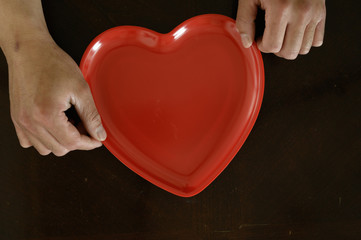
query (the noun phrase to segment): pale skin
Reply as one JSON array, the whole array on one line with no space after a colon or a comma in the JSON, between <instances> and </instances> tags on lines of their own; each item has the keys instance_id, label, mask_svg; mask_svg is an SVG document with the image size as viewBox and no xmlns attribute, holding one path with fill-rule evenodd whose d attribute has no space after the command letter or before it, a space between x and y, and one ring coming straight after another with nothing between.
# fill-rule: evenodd
<instances>
[{"instance_id":1,"label":"pale skin","mask_svg":"<svg viewBox=\"0 0 361 240\"><path fill-rule=\"evenodd\" d=\"M9 68L9 88L11 116L21 146L25 148L33 147L42 155L54 154L58 156L62 156L73 150L90 150L101 146L107 135L103 127L89 88L77 65L68 54L58 47L48 32L41 5L41 0L0 0L0 46L6 57ZM323 41L326 11L325 6L325 0L239 0L239 4L236 22L245 48L251 47L255 33L255 20L258 6L265 10L265 30L262 38L257 40L258 47L262 52L275 54L286 59L294 59L300 54L307 54L311 48L321 46ZM74 106L82 122L81 124L85 131L75 127L68 119L64 112L72 106Z\"/></svg>"},{"instance_id":2,"label":"pale skin","mask_svg":"<svg viewBox=\"0 0 361 240\"><path fill-rule=\"evenodd\" d=\"M243 44L246 48L250 47L255 35L255 27L254 20L256 19L257 9L259 7L265 11L265 29L262 38L257 40L257 45L260 51L267 53L273 53L280 57L291 60L296 59L299 54L303 55L308 53L312 47L318 47L323 44L324 32L325 28L326 12L325 0L239 0L239 3L236 22L241 35Z\"/></svg>"},{"instance_id":3,"label":"pale skin","mask_svg":"<svg viewBox=\"0 0 361 240\"><path fill-rule=\"evenodd\" d=\"M9 86L11 115L20 144L24 149L33 146L42 155L53 153L57 156L62 156L73 150L90 150L101 146L106 137L103 127L89 88L83 77L81 72L76 63L62 50L55 44L47 29L43 14L40 0L0 0L0 33L0 45L6 57L9 67ZM80 131L70 123L64 112L72 105L75 107L89 136Z\"/></svg>"}]
</instances>

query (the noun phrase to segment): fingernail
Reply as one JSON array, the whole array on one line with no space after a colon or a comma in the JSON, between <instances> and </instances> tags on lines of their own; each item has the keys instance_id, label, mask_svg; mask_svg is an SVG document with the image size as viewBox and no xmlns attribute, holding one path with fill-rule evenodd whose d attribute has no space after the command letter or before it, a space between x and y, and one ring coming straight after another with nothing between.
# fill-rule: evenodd
<instances>
[{"instance_id":1,"label":"fingernail","mask_svg":"<svg viewBox=\"0 0 361 240\"><path fill-rule=\"evenodd\" d=\"M104 141L107 137L107 135L103 127L102 126L98 128L96 132L97 136L99 141Z\"/></svg>"},{"instance_id":2,"label":"fingernail","mask_svg":"<svg viewBox=\"0 0 361 240\"><path fill-rule=\"evenodd\" d=\"M245 48L249 48L252 44L252 42L250 38L247 34L241 34L241 37L242 43Z\"/></svg>"}]
</instances>

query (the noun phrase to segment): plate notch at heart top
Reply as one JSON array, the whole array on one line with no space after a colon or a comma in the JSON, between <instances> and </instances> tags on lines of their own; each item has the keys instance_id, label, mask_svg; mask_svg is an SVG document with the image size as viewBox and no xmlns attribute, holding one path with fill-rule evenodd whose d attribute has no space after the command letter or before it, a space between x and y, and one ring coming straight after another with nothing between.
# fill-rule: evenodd
<instances>
[{"instance_id":1,"label":"plate notch at heart top","mask_svg":"<svg viewBox=\"0 0 361 240\"><path fill-rule=\"evenodd\" d=\"M120 26L106 31L95 38L84 53L80 66L85 78L89 85L108 137L104 143L108 150L130 169L154 184L176 195L187 197L197 194L210 184L224 169L238 152L253 127L260 109L264 90L264 74L262 58L255 44L246 49L242 46L240 36L236 28L234 20L222 15L208 14L190 18L168 34L161 34L144 28L132 26Z\"/></svg>"}]
</instances>

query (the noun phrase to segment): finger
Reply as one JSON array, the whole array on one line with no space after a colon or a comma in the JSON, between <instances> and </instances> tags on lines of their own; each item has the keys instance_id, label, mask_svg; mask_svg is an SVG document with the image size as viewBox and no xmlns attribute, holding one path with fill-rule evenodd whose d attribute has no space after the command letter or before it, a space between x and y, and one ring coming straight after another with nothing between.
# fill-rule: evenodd
<instances>
[{"instance_id":1,"label":"finger","mask_svg":"<svg viewBox=\"0 0 361 240\"><path fill-rule=\"evenodd\" d=\"M90 136L99 141L104 141L107 136L102 124L100 116L96 108L88 85L82 90L82 92L75 96L72 103L75 107L86 129Z\"/></svg>"},{"instance_id":2,"label":"finger","mask_svg":"<svg viewBox=\"0 0 361 240\"><path fill-rule=\"evenodd\" d=\"M57 140L48 130L44 129L40 129L39 131L38 129L38 137L39 139L45 147L51 151L54 155L59 157L62 156L63 156L69 152L69 150L60 144Z\"/></svg>"},{"instance_id":3,"label":"finger","mask_svg":"<svg viewBox=\"0 0 361 240\"><path fill-rule=\"evenodd\" d=\"M78 148L76 149L83 150L90 150L101 147L102 145L102 143L101 142L91 138L85 135L82 135L80 136L81 140L79 141Z\"/></svg>"},{"instance_id":4,"label":"finger","mask_svg":"<svg viewBox=\"0 0 361 240\"><path fill-rule=\"evenodd\" d=\"M54 123L53 127L48 129L48 130L54 137L58 142L70 151L75 150L91 150L98 147L103 146L101 142L95 139L89 137L83 134L70 122L69 122L64 112L57 119Z\"/></svg>"},{"instance_id":5,"label":"finger","mask_svg":"<svg viewBox=\"0 0 361 240\"><path fill-rule=\"evenodd\" d=\"M69 152L69 151L60 144L59 143L46 129L42 128L38 128L37 130L36 128L36 135L34 134L32 134L33 140L38 141L38 145L44 146L46 149L53 153L54 153L55 156L63 156ZM32 135L31 134L28 130L28 135Z\"/></svg>"},{"instance_id":6,"label":"finger","mask_svg":"<svg viewBox=\"0 0 361 240\"><path fill-rule=\"evenodd\" d=\"M277 55L280 56L286 59L290 60L294 60L298 55L300 51L306 26L303 24L289 24L286 31L285 38L281 51Z\"/></svg>"},{"instance_id":7,"label":"finger","mask_svg":"<svg viewBox=\"0 0 361 240\"><path fill-rule=\"evenodd\" d=\"M33 141L37 143L37 146L34 145L41 155L43 152L45 156L49 153L45 150L48 150L54 153L54 155L58 156L62 156L69 152L69 151L58 142L46 128L47 128L52 125L54 121L52 116L50 115L45 115L48 117L40 116L42 117L37 116L37 124L33 124L33 127L25 129L24 128L25 133L29 138L30 136L32 140L28 139L33 143Z\"/></svg>"},{"instance_id":8,"label":"finger","mask_svg":"<svg viewBox=\"0 0 361 240\"><path fill-rule=\"evenodd\" d=\"M21 146L21 147L26 148L28 148L32 146L32 145L25 134L22 129L14 124L17 136L18 136L19 142Z\"/></svg>"},{"instance_id":9,"label":"finger","mask_svg":"<svg viewBox=\"0 0 361 240\"><path fill-rule=\"evenodd\" d=\"M27 134L27 136L29 140L34 147L39 153L40 155L45 156L50 154L52 152L47 148L36 138L32 135L31 134Z\"/></svg>"},{"instance_id":10,"label":"finger","mask_svg":"<svg viewBox=\"0 0 361 240\"><path fill-rule=\"evenodd\" d=\"M312 46L317 47L321 46L323 44L325 28L325 18L318 23L318 24L315 30L315 33L313 41Z\"/></svg>"},{"instance_id":11,"label":"finger","mask_svg":"<svg viewBox=\"0 0 361 240\"><path fill-rule=\"evenodd\" d=\"M257 6L256 1L240 0L239 0L238 7L236 22L237 27L240 33L242 41L242 43L245 48L249 48L252 44L255 36L255 21L257 13Z\"/></svg>"},{"instance_id":12,"label":"finger","mask_svg":"<svg viewBox=\"0 0 361 240\"><path fill-rule=\"evenodd\" d=\"M310 50L312 46L313 42L314 34L315 36L315 31L317 24L315 23L310 23L306 28L303 39L302 45L299 53L305 55L303 54L307 54Z\"/></svg>"},{"instance_id":13,"label":"finger","mask_svg":"<svg viewBox=\"0 0 361 240\"><path fill-rule=\"evenodd\" d=\"M264 33L261 39L257 41L258 47L260 51L267 53L276 53L280 51L282 47L284 41L288 20L288 11L284 9L270 6L266 11L267 11L265 19L265 28Z\"/></svg>"}]
</instances>

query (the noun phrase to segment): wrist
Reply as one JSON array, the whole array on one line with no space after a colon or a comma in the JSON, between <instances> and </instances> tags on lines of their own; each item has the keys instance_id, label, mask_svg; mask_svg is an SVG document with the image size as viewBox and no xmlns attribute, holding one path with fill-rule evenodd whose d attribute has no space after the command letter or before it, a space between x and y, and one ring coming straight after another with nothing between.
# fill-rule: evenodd
<instances>
[{"instance_id":1,"label":"wrist","mask_svg":"<svg viewBox=\"0 0 361 240\"><path fill-rule=\"evenodd\" d=\"M38 47L45 46L54 42L50 34L47 29L41 26L35 25L31 25L27 24L27 25L20 26L13 28L9 34L8 34L6 39L0 42L0 46L9 64L14 60L20 57L20 58L38 48Z\"/></svg>"},{"instance_id":2,"label":"wrist","mask_svg":"<svg viewBox=\"0 0 361 240\"><path fill-rule=\"evenodd\" d=\"M7 59L12 57L14 54L18 54L20 48L28 42L37 41L48 41L52 40L47 28L42 9L40 0L28 0L24 2L19 0L6 1L0 0L1 5L0 12L0 19L1 23L0 28L0 47L3 51Z\"/></svg>"}]
</instances>

